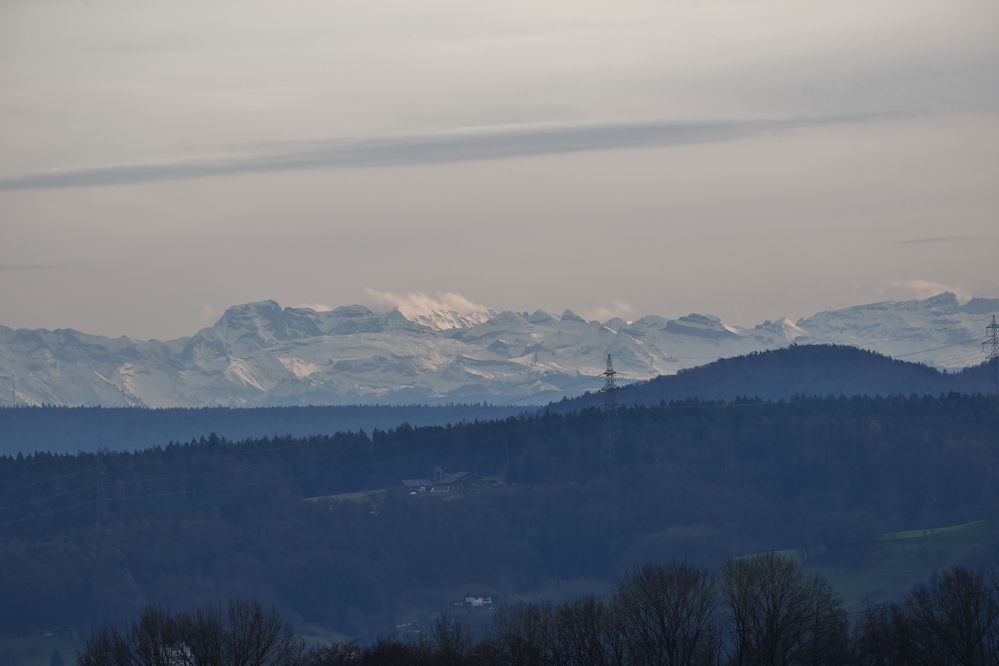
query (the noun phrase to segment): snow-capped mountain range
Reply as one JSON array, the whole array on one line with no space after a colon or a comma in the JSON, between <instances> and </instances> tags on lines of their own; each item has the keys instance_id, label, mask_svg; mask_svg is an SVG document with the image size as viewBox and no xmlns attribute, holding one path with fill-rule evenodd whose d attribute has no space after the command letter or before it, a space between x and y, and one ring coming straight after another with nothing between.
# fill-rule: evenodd
<instances>
[{"instance_id":1,"label":"snow-capped mountain range","mask_svg":"<svg viewBox=\"0 0 999 666\"><path fill-rule=\"evenodd\" d=\"M215 324L189 337L162 342L88 335L74 330L16 330L0 326L0 376L14 376L17 404L116 405L172 406L479 402L537 404L599 388L608 352L622 381L646 379L726 357L785 346L795 342L848 344L948 369L974 365L984 360L979 344L992 313L999 312L999 299L976 298L962 305L952 293L921 300L884 302L824 312L799 320L766 321L749 329L732 326L711 315L693 314L675 319L647 316L634 320L587 321L568 310L558 317L546 312L435 312L405 315L397 309L383 314L355 304L326 311L281 306L272 300L229 307Z\"/></svg>"}]
</instances>

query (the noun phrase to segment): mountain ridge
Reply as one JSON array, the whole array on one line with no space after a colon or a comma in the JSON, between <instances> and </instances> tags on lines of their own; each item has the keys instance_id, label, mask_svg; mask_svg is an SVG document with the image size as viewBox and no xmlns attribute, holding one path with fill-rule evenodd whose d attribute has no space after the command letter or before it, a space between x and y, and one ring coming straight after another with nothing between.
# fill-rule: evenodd
<instances>
[{"instance_id":1,"label":"mountain ridge","mask_svg":"<svg viewBox=\"0 0 999 666\"><path fill-rule=\"evenodd\" d=\"M936 396L949 393L984 394L990 390L990 374L985 363L955 372L942 371L932 367L845 345L792 345L782 348L758 351L742 356L720 359L701 366L681 370L677 373L619 387L614 393L615 403L627 406L654 406L665 402L699 400L709 401L766 400L770 401L835 396L902 396L921 395ZM605 405L606 395L591 392L575 398L563 400L549 407L558 411L569 411Z\"/></svg>"},{"instance_id":2,"label":"mountain ridge","mask_svg":"<svg viewBox=\"0 0 999 666\"><path fill-rule=\"evenodd\" d=\"M796 321L783 318L747 327L733 326L712 315L694 313L671 319L649 314L632 320L589 321L567 309L560 317L544 312L487 311L378 312L358 304L326 310L282 306L272 299L230 306L215 323L189 336L165 341L91 335L71 329L12 329L0 325L0 376L14 376L16 404L46 404L165 407L477 402L539 404L595 389L609 353L623 381L647 380L715 360L793 344L846 344L953 370L980 362L979 334L991 309L999 310L999 299L975 298L962 305L954 294L944 293L927 299L881 302L822 312Z\"/></svg>"}]
</instances>

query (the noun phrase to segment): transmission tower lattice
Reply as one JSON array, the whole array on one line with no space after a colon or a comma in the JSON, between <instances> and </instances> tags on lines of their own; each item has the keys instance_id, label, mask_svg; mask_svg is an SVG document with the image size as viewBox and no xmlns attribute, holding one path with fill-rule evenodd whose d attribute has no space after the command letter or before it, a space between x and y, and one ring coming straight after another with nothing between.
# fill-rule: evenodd
<instances>
[{"instance_id":1,"label":"transmission tower lattice","mask_svg":"<svg viewBox=\"0 0 999 666\"><path fill-rule=\"evenodd\" d=\"M601 451L604 460L612 460L615 456L616 446L620 436L620 424L618 416L616 394L617 390L616 379L617 373L614 369L611 355L608 353L606 369L602 375L604 379L604 385L600 390L604 397L604 428Z\"/></svg>"},{"instance_id":2,"label":"transmission tower lattice","mask_svg":"<svg viewBox=\"0 0 999 666\"><path fill-rule=\"evenodd\" d=\"M608 353L605 372L601 374L605 379L604 386L599 390L605 394L605 399L612 399L617 388L616 381L616 377L617 373L614 369L611 355Z\"/></svg>"},{"instance_id":3,"label":"transmission tower lattice","mask_svg":"<svg viewBox=\"0 0 999 666\"><path fill-rule=\"evenodd\" d=\"M996 315L993 315L991 324L986 327L987 335L985 340L982 344L983 350L988 352L987 361L991 370L991 389L993 394L999 394L999 324L996 319Z\"/></svg>"}]
</instances>

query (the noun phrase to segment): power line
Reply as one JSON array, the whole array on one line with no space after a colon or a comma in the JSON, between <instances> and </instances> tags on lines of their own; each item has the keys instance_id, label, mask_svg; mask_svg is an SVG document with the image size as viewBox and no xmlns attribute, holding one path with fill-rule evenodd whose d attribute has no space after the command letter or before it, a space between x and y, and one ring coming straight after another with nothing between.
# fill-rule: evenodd
<instances>
[{"instance_id":1,"label":"power line","mask_svg":"<svg viewBox=\"0 0 999 666\"><path fill-rule=\"evenodd\" d=\"M42 502L48 502L52 500L96 489L100 487L96 482L95 484L57 493L43 497L26 500L16 503L7 505L0 507L0 512L4 512ZM98 470L99 468L95 467L88 470Z\"/></svg>"},{"instance_id":2,"label":"power line","mask_svg":"<svg viewBox=\"0 0 999 666\"><path fill-rule=\"evenodd\" d=\"M895 358L902 358L931 352L969 344L977 341L977 338L968 338L968 339L953 343L931 348L899 354L891 355Z\"/></svg>"},{"instance_id":3,"label":"power line","mask_svg":"<svg viewBox=\"0 0 999 666\"><path fill-rule=\"evenodd\" d=\"M140 479L143 483L198 478L231 473L257 471L306 462L319 462L339 457L346 457L357 453L336 454L303 461L299 460L285 461L236 470L226 470ZM307 437L296 438L294 444L278 443L268 447L247 447L246 452L250 454L264 453L279 450L291 450L316 444ZM36 485L50 483L100 469L95 466L62 475L41 479L10 487L0 489L5 492L12 492ZM95 484L48 496L0 507L2 511L37 502L42 502L64 496L101 488L101 484ZM240 453L238 443L224 440L231 445L230 449L210 455L200 456L192 462L199 463L228 457ZM505 401L491 404L497 407L508 406L516 402L552 393L551 389L537 392ZM562 387L559 391L563 393L572 388L593 382L594 378L588 376ZM477 408L466 404L464 417L460 410L454 423L468 423L463 418L476 412ZM409 444L434 437L437 433L415 440L408 440ZM336 431L340 433L350 434L356 431ZM164 463L146 463L160 467ZM525 405L525 413L532 409ZM100 453L93 453L94 457L102 456ZM128 452L116 452L126 456ZM429 425L423 427L444 427Z\"/></svg>"},{"instance_id":4,"label":"power line","mask_svg":"<svg viewBox=\"0 0 999 666\"><path fill-rule=\"evenodd\" d=\"M1 489L4 492L13 492L37 485L54 482L93 471L97 467L89 467L58 476L45 478L13 486L6 486Z\"/></svg>"},{"instance_id":5,"label":"power line","mask_svg":"<svg viewBox=\"0 0 999 666\"><path fill-rule=\"evenodd\" d=\"M10 394L11 398L10 405L11 408L16 407L15 379L13 372L9 375L0 375L0 377L10 380Z\"/></svg>"},{"instance_id":6,"label":"power line","mask_svg":"<svg viewBox=\"0 0 999 666\"><path fill-rule=\"evenodd\" d=\"M0 522L0 528L97 504L98 528L101 524L102 503L109 501L115 502L154 499L247 489L321 477L378 466L465 448L468 444L460 442L449 446L418 452L412 452L389 460L363 463L335 469L281 478L211 487L131 495L107 499L103 492L103 483L99 485L101 492L99 496L82 502L11 520ZM231 471L236 474L297 463L309 463L357 454L352 452L299 461L292 461ZM885 602L867 605L863 608L844 612L847 617L854 617L876 610L900 605L905 606L914 602L910 599L900 602ZM858 569L903 575L922 575L922 572L862 567ZM192 474L150 479L145 481L168 480L201 477L207 474ZM507 434L479 440L474 444L479 445L507 439ZM412 439L386 446L391 447L413 444ZM70 493L62 493L35 501L43 501L65 495ZM727 406L754 406L752 403L724 405ZM100 468L90 468L66 476ZM82 490L93 490L99 486L91 486ZM437 436L435 432L424 440ZM830 398L814 398L818 400L826 400ZM712 406L705 404L689 406ZM727 633L736 631L732 628Z\"/></svg>"},{"instance_id":7,"label":"power line","mask_svg":"<svg viewBox=\"0 0 999 666\"><path fill-rule=\"evenodd\" d=\"M284 461L228 470L221 470L138 479L144 484L166 481L177 481L231 474L235 475L302 464L314 464L358 455L364 452L346 451L305 459ZM766 406L789 406L807 402L833 401L843 399L845 396L813 396L775 401L751 400L735 402L729 401L689 401L665 403L643 406L649 408L664 408L678 410L698 408L758 408ZM602 454L608 457L613 457L613 448L608 446L608 442L613 446L620 437L620 421L618 404L614 402L615 408L604 410L604 426ZM102 484L95 484L2 507L2 511L92 490L103 489ZM442 433L434 432L418 438L413 438L383 446L379 451L404 446L409 446L438 437ZM290 445L277 445L261 449L253 449L250 453L267 452L283 448L290 449L300 448L315 443L307 440ZM206 459L222 458L239 452L237 447L228 451L220 452ZM201 488L180 492L185 494L210 491L214 488ZM91 467L55 479L68 477L99 468ZM379 462L367 466L381 465L385 462L402 462L406 457ZM278 483L288 480L296 480L298 476L264 482ZM47 479L20 486L23 487L44 483ZM319 475L334 473L342 469L354 468L340 468ZM193 462L201 462L207 458L198 458ZM450 447L444 450L454 450L461 447ZM154 496L134 496L138 499ZM126 496L118 499L129 499L133 496ZM419 452L416 457L425 455ZM83 505L92 503L97 500L93 500ZM48 514L36 514L40 517Z\"/></svg>"},{"instance_id":8,"label":"power line","mask_svg":"<svg viewBox=\"0 0 999 666\"><path fill-rule=\"evenodd\" d=\"M618 373L614 370L611 354L608 354L606 361L606 370L601 374L604 378L604 384L600 391L606 394L608 400L613 399L613 392L617 389L616 382L616 377Z\"/></svg>"},{"instance_id":9,"label":"power line","mask_svg":"<svg viewBox=\"0 0 999 666\"><path fill-rule=\"evenodd\" d=\"M342 451L337 453L301 460L290 460L244 468L139 479L143 484L164 481L176 481L230 474L235 475L293 465L312 464L360 455L363 455L364 451ZM182 495L272 484L324 476L336 473L404 461L408 458L404 456L393 460L375 462L331 470L322 473L293 477L286 477L247 484L191 489L120 497L113 500L142 499ZM102 495L105 487L102 478L98 483L68 491L24 501L14 504L0 507L0 512L40 502L45 502L62 497L93 490L101 490L101 497L68 507L0 523L0 527L67 510L97 503L100 517L100 502L109 500ZM379 451L405 446L408 447L439 437L441 432L433 432L417 438L411 438L381 447ZM462 448L463 444L442 449L413 453L412 458ZM278 445L262 450L266 452L284 448L299 448L313 443L306 440L287 447ZM51 479L52 480L69 477L86 471L101 470L98 465L83 470ZM477 441L473 445L504 439L503 437L496 437ZM235 449L231 451L221 452L211 458L224 457L238 451ZM22 485L21 488L46 482L46 479ZM593 381L593 377L587 377L580 382L576 382L570 386ZM526 399L523 395L516 400ZM201 462L204 458L199 458L196 462ZM253 453L261 450L256 448Z\"/></svg>"},{"instance_id":10,"label":"power line","mask_svg":"<svg viewBox=\"0 0 999 666\"><path fill-rule=\"evenodd\" d=\"M0 527L3 527L54 514L109 501L115 502L163 498L252 488L316 478L390 464L470 447L468 442L460 441L454 444L425 451L411 452L386 460L366 462L338 468L292 476L219 486L121 496L112 498L98 497L69 506L6 521L0 523ZM471 446L475 446L500 441L509 441L509 434L504 434L475 441ZM385 447L412 446L414 440L405 440ZM327 459L349 455L343 454L323 457ZM231 472L238 475L246 470L235 469ZM299 462L315 462L323 459L318 458ZM95 485L87 488L94 491L99 487ZM429 439L440 433L424 438ZM38 498L43 501L48 498ZM351 452L355 455L359 452Z\"/></svg>"},{"instance_id":11,"label":"power line","mask_svg":"<svg viewBox=\"0 0 999 666\"><path fill-rule=\"evenodd\" d=\"M604 379L604 385L597 391L604 395L605 419L602 453L607 458L612 458L617 440L620 436L620 426L617 407L616 393L619 388L616 383L617 373L613 367L612 357L608 353L606 371L600 374ZM179 480L268 469L305 462L318 462L352 454L345 453L304 461L287 461L238 470L228 470L143 479L143 483L169 480ZM103 489L103 484L95 484L50 496L26 501L0 508L0 511L96 489ZM709 401L702 403L678 403L668 405L675 408L728 406L735 407L746 407L759 405L757 401L742 403ZM999 359L999 327L993 315L993 323L988 327L991 337L983 345L992 343L994 356L990 354L989 359ZM3 490L12 491L77 475L96 468L89 468L57 477L42 479ZM976 340L968 339L944 345L897 355L896 358L915 355L968 344ZM554 392L547 389L505 401L491 404L498 407L505 406ZM312 443L305 440L292 445L278 444L271 447L252 449L252 453L307 446ZM593 381L594 377L584 377L579 381L557 388L557 392L565 393L575 387ZM828 395L790 400L785 404L828 399ZM202 457L199 461L231 456L232 451L222 451L215 455ZM995 392L996 373L999 369L999 360L992 362ZM468 405L465 414L471 414L476 408Z\"/></svg>"},{"instance_id":12,"label":"power line","mask_svg":"<svg viewBox=\"0 0 999 666\"><path fill-rule=\"evenodd\" d=\"M232 474L242 474L296 465L305 465L331 461L364 454L364 451L343 451L311 458L289 460L233 469L143 478L138 480L144 484L168 481L178 481ZM716 401L676 402L643 406L637 406L646 408L683 410L693 408L720 408L724 409L745 407L788 406L806 402L836 401L843 398L840 396L815 396L776 401L751 400L735 402ZM101 484L96 483L91 485L0 507L1 511L100 488ZM433 432L420 437L407 439L391 444L382 445L378 450L382 451L404 446L410 446L439 437L443 433ZM306 440L289 445L278 445L261 449L252 449L249 453L268 452L284 448L289 450L303 447L318 443ZM55 480L101 469L95 466L51 479ZM219 453L207 459L221 458L240 452L237 446L228 451ZM21 488L44 483L50 479L42 479L28 484L23 484ZM191 462L202 462L207 458L197 458ZM389 462L399 462L403 457ZM439 426L425 426L430 429ZM198 492L210 489L197 489ZM489 439L481 441L493 441Z\"/></svg>"}]
</instances>

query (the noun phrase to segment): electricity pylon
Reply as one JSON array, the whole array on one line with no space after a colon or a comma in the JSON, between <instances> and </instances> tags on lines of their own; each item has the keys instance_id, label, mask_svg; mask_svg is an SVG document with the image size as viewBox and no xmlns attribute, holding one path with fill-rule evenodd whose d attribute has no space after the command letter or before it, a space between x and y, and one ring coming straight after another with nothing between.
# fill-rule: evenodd
<instances>
[{"instance_id":1,"label":"electricity pylon","mask_svg":"<svg viewBox=\"0 0 999 666\"><path fill-rule=\"evenodd\" d=\"M983 350L988 353L987 360L991 370L991 390L993 394L999 394L999 325L996 320L996 315L993 315L991 324L986 327L987 335L985 340L982 344Z\"/></svg>"},{"instance_id":2,"label":"electricity pylon","mask_svg":"<svg viewBox=\"0 0 999 666\"><path fill-rule=\"evenodd\" d=\"M615 457L617 443L620 438L621 429L618 414L616 375L610 354L608 354L606 369L602 375L605 381L604 385L600 390L604 397L604 428L601 451L603 458L608 461Z\"/></svg>"},{"instance_id":3,"label":"electricity pylon","mask_svg":"<svg viewBox=\"0 0 999 666\"><path fill-rule=\"evenodd\" d=\"M600 390L605 396L605 405L616 404L616 400L614 395L617 388L616 383L616 377L617 373L614 369L611 355L607 354L606 369L602 375L605 379L604 385Z\"/></svg>"}]
</instances>

